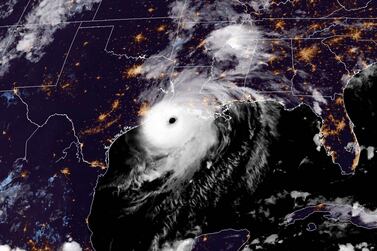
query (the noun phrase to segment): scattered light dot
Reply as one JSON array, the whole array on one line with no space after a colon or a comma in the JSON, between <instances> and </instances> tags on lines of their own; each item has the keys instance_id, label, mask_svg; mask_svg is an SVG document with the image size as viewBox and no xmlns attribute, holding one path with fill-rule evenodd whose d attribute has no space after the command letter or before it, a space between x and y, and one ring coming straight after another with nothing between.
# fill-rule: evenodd
<instances>
[{"instance_id":1,"label":"scattered light dot","mask_svg":"<svg viewBox=\"0 0 377 251\"><path fill-rule=\"evenodd\" d=\"M64 168L60 171L63 175L67 176L71 174L70 170L67 166L66 168Z\"/></svg>"},{"instance_id":2,"label":"scattered light dot","mask_svg":"<svg viewBox=\"0 0 377 251\"><path fill-rule=\"evenodd\" d=\"M28 177L29 175L28 171L25 170L21 172L21 177L24 178Z\"/></svg>"},{"instance_id":3,"label":"scattered light dot","mask_svg":"<svg viewBox=\"0 0 377 251\"><path fill-rule=\"evenodd\" d=\"M98 121L104 121L107 117L109 115L105 114L100 114L98 117Z\"/></svg>"},{"instance_id":4,"label":"scattered light dot","mask_svg":"<svg viewBox=\"0 0 377 251\"><path fill-rule=\"evenodd\" d=\"M112 105L112 109L114 110L118 108L120 103L120 101L119 100L115 100Z\"/></svg>"},{"instance_id":5,"label":"scattered light dot","mask_svg":"<svg viewBox=\"0 0 377 251\"><path fill-rule=\"evenodd\" d=\"M275 28L277 29L284 30L285 26L285 22L282 20L278 20L275 24Z\"/></svg>"},{"instance_id":6,"label":"scattered light dot","mask_svg":"<svg viewBox=\"0 0 377 251\"><path fill-rule=\"evenodd\" d=\"M134 39L136 43L140 43L146 40L146 37L141 33L137 34L134 38Z\"/></svg>"},{"instance_id":7,"label":"scattered light dot","mask_svg":"<svg viewBox=\"0 0 377 251\"><path fill-rule=\"evenodd\" d=\"M167 26L165 25L160 25L157 29L158 32L162 32L166 31Z\"/></svg>"}]
</instances>

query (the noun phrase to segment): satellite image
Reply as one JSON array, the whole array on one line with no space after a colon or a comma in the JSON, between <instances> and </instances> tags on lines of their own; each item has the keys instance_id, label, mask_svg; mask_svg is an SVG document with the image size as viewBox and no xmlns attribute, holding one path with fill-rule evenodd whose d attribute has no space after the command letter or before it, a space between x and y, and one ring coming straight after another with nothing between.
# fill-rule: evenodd
<instances>
[{"instance_id":1,"label":"satellite image","mask_svg":"<svg viewBox=\"0 0 377 251\"><path fill-rule=\"evenodd\" d=\"M313 250L366 251L377 250L377 198L375 194L377 181L377 128L377 0L12 0L0 0L0 251L196 251Z\"/></svg>"}]
</instances>

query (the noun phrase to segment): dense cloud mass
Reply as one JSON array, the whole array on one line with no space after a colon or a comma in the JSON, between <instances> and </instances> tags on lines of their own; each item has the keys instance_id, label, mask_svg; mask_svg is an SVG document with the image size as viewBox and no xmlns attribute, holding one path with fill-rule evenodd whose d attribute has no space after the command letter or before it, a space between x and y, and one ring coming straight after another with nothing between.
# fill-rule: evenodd
<instances>
[{"instance_id":1,"label":"dense cloud mass","mask_svg":"<svg viewBox=\"0 0 377 251\"><path fill-rule=\"evenodd\" d=\"M206 212L217 209L230 198L235 212L240 209L240 202L252 194L266 172L270 145L277 137L276 127L282 106L273 102L262 103L233 103L223 115L208 122L208 127L199 129L190 137L177 146L173 139L173 149L153 138L146 137L144 130L149 130L147 123L128 132L116 140L109 151L110 167L105 176L99 180L89 222L93 233L92 239L94 247L99 250L130 250L144 250L161 248L164 242L194 237L196 231L206 220ZM191 114L177 114L177 125L164 125L169 127L179 126L180 120ZM163 130L175 130L173 127ZM194 121L189 123L202 123ZM190 135L178 135L185 137Z\"/></svg>"}]
</instances>

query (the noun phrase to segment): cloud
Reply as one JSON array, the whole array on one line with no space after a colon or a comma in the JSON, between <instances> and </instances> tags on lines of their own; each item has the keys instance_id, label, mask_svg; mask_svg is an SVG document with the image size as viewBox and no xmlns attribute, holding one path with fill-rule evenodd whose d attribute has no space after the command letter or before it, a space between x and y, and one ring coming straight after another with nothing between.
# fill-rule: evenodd
<instances>
[{"instance_id":1,"label":"cloud","mask_svg":"<svg viewBox=\"0 0 377 251\"><path fill-rule=\"evenodd\" d=\"M67 242L62 245L61 250L62 251L82 251L82 249L81 247L78 243L74 241L69 241L71 242Z\"/></svg>"},{"instance_id":2,"label":"cloud","mask_svg":"<svg viewBox=\"0 0 377 251\"><path fill-rule=\"evenodd\" d=\"M257 31L252 29L252 27L248 27L240 24L230 25L220 29L213 31L210 35L206 40L208 45L207 44L207 49L211 52L215 58L219 60L223 60L227 59L232 56L239 56L243 51L246 55L242 57L249 57L253 54L250 48L250 42L255 42L255 40L259 39L259 35Z\"/></svg>"},{"instance_id":3,"label":"cloud","mask_svg":"<svg viewBox=\"0 0 377 251\"><path fill-rule=\"evenodd\" d=\"M11 249L9 245L0 245L0 251L11 251Z\"/></svg>"},{"instance_id":4,"label":"cloud","mask_svg":"<svg viewBox=\"0 0 377 251\"><path fill-rule=\"evenodd\" d=\"M312 106L312 107L314 111L317 115L321 115L322 113L321 103L322 105L326 105L327 103L327 101L323 96L317 89L310 87L309 88L312 93L312 96L314 100Z\"/></svg>"},{"instance_id":5,"label":"cloud","mask_svg":"<svg viewBox=\"0 0 377 251\"><path fill-rule=\"evenodd\" d=\"M374 146L360 146L360 151L366 151L367 157L368 161L369 160L373 159L375 155L376 149ZM352 151L354 151L355 144L349 143L348 144L346 149Z\"/></svg>"},{"instance_id":6,"label":"cloud","mask_svg":"<svg viewBox=\"0 0 377 251\"><path fill-rule=\"evenodd\" d=\"M325 218L329 220L336 220L341 223L344 222L353 224L357 226L369 229L377 229L377 209L372 210L362 205L358 202L354 201L352 197L337 197L334 199L328 200L321 196L317 196L319 197L309 199L307 203L309 207L298 210L286 216L287 222L293 222L299 219L303 219L303 215L298 216L298 212L308 216L311 214L316 212L314 205L325 205L321 211L323 213L325 213ZM307 211L304 213L303 209L309 209L310 206L312 209Z\"/></svg>"},{"instance_id":7,"label":"cloud","mask_svg":"<svg viewBox=\"0 0 377 251\"><path fill-rule=\"evenodd\" d=\"M195 76L194 70L184 70L173 81L173 88L161 98L154 100L158 95L159 90L155 89L149 90L149 95L143 97L152 102L153 106L146 114L142 122L142 135L141 139L144 145L152 156L168 156L160 163L143 175L142 179L150 181L160 177L169 172L174 171L171 179L181 178L184 176L190 176L195 170L190 167L201 167L198 164L207 153L210 148L217 143L217 131L213 124L216 117L220 115L220 111L223 106L236 100L246 99L248 95L256 97L249 89L239 87L229 82L213 81L206 79L206 75L201 75ZM170 118L174 118L174 123L169 123ZM235 109L233 113L238 113ZM188 174L188 170L193 171Z\"/></svg>"},{"instance_id":8,"label":"cloud","mask_svg":"<svg viewBox=\"0 0 377 251\"><path fill-rule=\"evenodd\" d=\"M0 251L26 251L22 249L21 249L17 247L12 249L9 245L0 245Z\"/></svg>"},{"instance_id":9,"label":"cloud","mask_svg":"<svg viewBox=\"0 0 377 251\"><path fill-rule=\"evenodd\" d=\"M348 244L340 244L339 247L339 251L353 251L355 250L353 245L350 243L346 243Z\"/></svg>"},{"instance_id":10,"label":"cloud","mask_svg":"<svg viewBox=\"0 0 377 251\"><path fill-rule=\"evenodd\" d=\"M307 197L310 196L310 193L306 192L297 191L293 190L295 191L291 191L290 196L295 200L301 198L299 199L306 200Z\"/></svg>"},{"instance_id":11,"label":"cloud","mask_svg":"<svg viewBox=\"0 0 377 251\"><path fill-rule=\"evenodd\" d=\"M366 225L369 225L375 228L377 225L377 210L373 211L371 211L365 208L358 203L354 203L352 207L352 212L351 210L352 216L353 217L358 217L361 222Z\"/></svg>"},{"instance_id":12,"label":"cloud","mask_svg":"<svg viewBox=\"0 0 377 251\"><path fill-rule=\"evenodd\" d=\"M208 54L212 56L214 61L218 63L231 62L235 62L236 64L233 69L227 70L225 71L227 75L236 75L240 74L246 76L250 70L258 65L258 61L262 59L263 55L262 51L262 47L259 42L261 38L261 34L256 27L251 23L246 23L244 24L233 24L213 31L206 39L206 50Z\"/></svg>"},{"instance_id":13,"label":"cloud","mask_svg":"<svg viewBox=\"0 0 377 251\"><path fill-rule=\"evenodd\" d=\"M17 43L16 50L20 52L30 53L33 48L33 44L36 42L36 38L35 34L31 33L27 34Z\"/></svg>"},{"instance_id":14,"label":"cloud","mask_svg":"<svg viewBox=\"0 0 377 251\"><path fill-rule=\"evenodd\" d=\"M278 235L277 234L273 234L269 236L265 239L264 243L270 244L274 244L276 243L278 239Z\"/></svg>"},{"instance_id":15,"label":"cloud","mask_svg":"<svg viewBox=\"0 0 377 251\"><path fill-rule=\"evenodd\" d=\"M252 1L250 2L250 6L256 11L262 11L262 10L264 11L269 9L271 5L271 1L269 0L255 0L257 1Z\"/></svg>"},{"instance_id":16,"label":"cloud","mask_svg":"<svg viewBox=\"0 0 377 251\"><path fill-rule=\"evenodd\" d=\"M316 146L316 149L319 153L321 150L321 146L322 148L321 142L321 138L319 133L318 133L314 135L313 140Z\"/></svg>"},{"instance_id":17,"label":"cloud","mask_svg":"<svg viewBox=\"0 0 377 251\"><path fill-rule=\"evenodd\" d=\"M190 239L192 238L188 239L177 241L170 243L165 243L160 251L191 251L193 243L194 243L194 239Z\"/></svg>"},{"instance_id":18,"label":"cloud","mask_svg":"<svg viewBox=\"0 0 377 251\"><path fill-rule=\"evenodd\" d=\"M148 79L163 79L153 88L149 88L140 95L140 101L146 102L152 106L142 122L143 144L149 147L151 156L169 156L142 176L143 180L151 181L160 177L164 177L167 173L173 173L171 180L180 180L184 175L188 180L195 171L190 167L199 167L198 163L217 142L217 131L212 124L218 116L224 116L224 110L230 110L237 116L242 116L232 104L236 101L266 101L264 97L257 94L254 90L236 84L236 80L245 79L250 71L256 69L265 58L262 45L258 43L262 35L255 25L242 14L235 14L234 5L242 6L241 2L218 1L208 4L204 4L197 1L177 1L171 5L171 15L180 19L176 20L178 27L182 27L179 32L170 34L170 43L163 51L148 58L141 67L143 75ZM198 71L197 69L188 67L176 68L177 64L183 66L188 62L180 62L179 54L185 51L194 38L198 40L197 33L201 34L200 56L192 57L194 67L203 58L209 58L212 65L209 70ZM190 24L191 29L185 30L186 25L193 20L198 21L208 20L209 16L201 15L206 11L212 18L232 20L238 24L226 22L213 26L208 26L205 32L201 32L202 25ZM175 124L168 124L171 118L175 119ZM192 16L195 12L196 19Z\"/></svg>"},{"instance_id":19,"label":"cloud","mask_svg":"<svg viewBox=\"0 0 377 251\"><path fill-rule=\"evenodd\" d=\"M327 104L327 101L317 89L312 89L312 95L315 101L316 101L320 103Z\"/></svg>"},{"instance_id":20,"label":"cloud","mask_svg":"<svg viewBox=\"0 0 377 251\"><path fill-rule=\"evenodd\" d=\"M216 68L220 67L222 63L230 59L231 55L236 55L240 60L235 70L234 74L247 74L253 55L261 45L256 46L253 41L260 38L260 33L252 23L248 14L237 11L235 10L241 6L245 5L239 1L215 1L210 3L191 0L186 1L174 1L170 6L170 14L178 29L170 32L170 44L161 52L147 59L143 66L143 71L148 79L153 78L157 78L170 71L176 65L183 65L187 62L180 62L178 54L188 47L193 40L201 38L206 49L198 58L189 57L197 62L193 62L193 64L201 65L203 58L212 57L220 65L215 65L213 69L218 72L222 71ZM218 20L225 21L219 23L212 27L213 20ZM198 46L197 50L201 50L202 46ZM204 62L204 64L211 64L211 62ZM190 50L190 56L194 51ZM226 43L226 46L222 43Z\"/></svg>"},{"instance_id":21,"label":"cloud","mask_svg":"<svg viewBox=\"0 0 377 251\"><path fill-rule=\"evenodd\" d=\"M9 0L3 3L0 3L0 19L4 19L8 17L13 13L14 8L15 4L16 6L17 0Z\"/></svg>"},{"instance_id":22,"label":"cloud","mask_svg":"<svg viewBox=\"0 0 377 251\"><path fill-rule=\"evenodd\" d=\"M17 58L24 58L29 61L35 63L39 61L43 57L45 48L53 42L55 32L63 28L67 25L66 21L71 17L86 10L91 10L94 4L100 2L100 0L79 0L75 1L57 0L42 0L36 4L26 16L24 22L21 27L14 28L10 28L5 35L0 41L0 51L4 52L0 59L0 63L2 66L0 70L0 76L5 75L8 71L12 61Z\"/></svg>"},{"instance_id":23,"label":"cloud","mask_svg":"<svg viewBox=\"0 0 377 251\"><path fill-rule=\"evenodd\" d=\"M192 40L200 26L196 26L187 32L181 31L175 36L171 35L170 45L163 51L147 59L142 66L144 76L148 79L153 78L159 79L162 74L172 73L167 80L160 81L154 88L150 88L140 95L142 101L152 105L142 122L143 145L148 146L151 156L168 156L154 168L143 174L142 180L151 181L164 176L169 173L173 173L169 181L174 180L190 179L199 163L206 155L210 148L216 144L218 139L218 133L213 124L217 116L224 116L224 110L230 110L238 116L243 116L231 105L236 101L262 101L267 100L251 89L236 85L233 80L242 79L246 77L250 70L254 69L264 57L262 46L256 43L262 36L258 29L250 22L246 21L238 24L228 23L219 25L205 33L202 39L205 46L202 53L212 59L213 64L210 70L198 71L194 68L175 69L175 65L179 60L178 54L186 47L185 43ZM213 16L243 19L242 15L233 16L223 13L226 8L227 12L232 9L232 5L223 1L217 1L209 6L197 2L187 1L186 5L181 1L177 1L171 7L171 15L181 17L184 23L191 19L190 12L201 13L206 7ZM227 68L222 67L228 62L235 62L233 67ZM175 124L168 124L171 117L175 120ZM170 51L170 60L160 58L166 58ZM218 77L221 73L225 73L223 78ZM200 21L205 18L198 14ZM174 185L173 181L165 183Z\"/></svg>"},{"instance_id":24,"label":"cloud","mask_svg":"<svg viewBox=\"0 0 377 251\"><path fill-rule=\"evenodd\" d=\"M368 160L371 160L374 156L375 148L372 146L370 146L366 148L367 150L367 156Z\"/></svg>"}]
</instances>

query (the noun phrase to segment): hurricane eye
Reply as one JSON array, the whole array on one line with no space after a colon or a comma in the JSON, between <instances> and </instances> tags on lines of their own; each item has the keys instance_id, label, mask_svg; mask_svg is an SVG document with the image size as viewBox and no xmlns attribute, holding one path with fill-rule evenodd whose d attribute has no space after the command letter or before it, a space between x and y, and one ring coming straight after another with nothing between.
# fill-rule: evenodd
<instances>
[{"instance_id":1,"label":"hurricane eye","mask_svg":"<svg viewBox=\"0 0 377 251\"><path fill-rule=\"evenodd\" d=\"M171 117L169 120L169 124L173 124L176 123L177 119L175 117Z\"/></svg>"}]
</instances>

